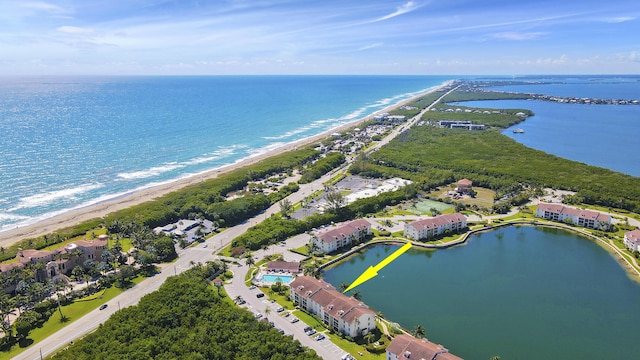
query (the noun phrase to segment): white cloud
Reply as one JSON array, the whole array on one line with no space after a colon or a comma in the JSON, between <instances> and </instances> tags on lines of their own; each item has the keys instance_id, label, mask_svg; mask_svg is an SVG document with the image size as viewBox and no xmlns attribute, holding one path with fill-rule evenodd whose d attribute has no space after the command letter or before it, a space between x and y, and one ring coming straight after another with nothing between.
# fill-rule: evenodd
<instances>
[{"instance_id":1,"label":"white cloud","mask_svg":"<svg viewBox=\"0 0 640 360\"><path fill-rule=\"evenodd\" d=\"M381 17L373 21L375 22L387 20L395 17L401 15L411 12L421 7L421 5L418 5L415 1L411 0L410 0L396 9L396 11L387 15Z\"/></svg>"},{"instance_id":2,"label":"white cloud","mask_svg":"<svg viewBox=\"0 0 640 360\"><path fill-rule=\"evenodd\" d=\"M636 19L635 17L621 16L622 17L617 17L605 19L605 22L612 23L620 23L630 21L632 21Z\"/></svg>"},{"instance_id":3,"label":"white cloud","mask_svg":"<svg viewBox=\"0 0 640 360\"><path fill-rule=\"evenodd\" d=\"M527 33L509 32L501 32L503 33L498 33L493 35L494 38L508 40L513 40L518 41L525 40L529 40L537 38L544 34L543 32L531 32Z\"/></svg>"},{"instance_id":4,"label":"white cloud","mask_svg":"<svg viewBox=\"0 0 640 360\"><path fill-rule=\"evenodd\" d=\"M363 46L357 49L358 51L362 51L374 48L379 47L383 45L382 43L373 43L375 44L371 44Z\"/></svg>"}]
</instances>

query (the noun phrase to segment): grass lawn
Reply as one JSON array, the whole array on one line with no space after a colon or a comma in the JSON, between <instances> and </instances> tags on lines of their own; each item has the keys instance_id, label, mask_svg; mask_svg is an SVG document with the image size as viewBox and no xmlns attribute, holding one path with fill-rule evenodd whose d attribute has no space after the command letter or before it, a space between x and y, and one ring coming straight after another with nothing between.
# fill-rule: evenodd
<instances>
[{"instance_id":1,"label":"grass lawn","mask_svg":"<svg viewBox=\"0 0 640 360\"><path fill-rule=\"evenodd\" d=\"M385 351L380 354L374 354L367 351L363 345L360 345L354 342L351 342L341 338L337 335L333 334L334 335L329 335L329 339L340 348L349 353L358 359L371 360L383 360L387 357ZM359 352L363 354L361 357L358 353Z\"/></svg>"},{"instance_id":2,"label":"grass lawn","mask_svg":"<svg viewBox=\"0 0 640 360\"><path fill-rule=\"evenodd\" d=\"M297 310L292 312L292 314L303 322L320 332L323 331L327 330L323 323L320 322L308 314L300 310Z\"/></svg>"},{"instance_id":3,"label":"grass lawn","mask_svg":"<svg viewBox=\"0 0 640 360\"><path fill-rule=\"evenodd\" d=\"M132 242L130 238L119 239L120 244L122 248L122 252L126 253L133 247ZM108 242L109 244L108 248L113 248L117 240L112 240L111 238Z\"/></svg>"},{"instance_id":4,"label":"grass lawn","mask_svg":"<svg viewBox=\"0 0 640 360\"><path fill-rule=\"evenodd\" d=\"M60 321L61 317L59 312L55 311L48 321L44 323L42 327L34 329L29 333L28 338L34 341L28 346L34 346L40 341L68 325L112 299L123 292L124 290L113 287L97 293L88 297L76 300L72 304L62 307L62 312L69 320L64 323ZM26 349L15 345L9 352L4 352L0 353L0 359L10 359ZM134 284L138 284L146 278L138 277L132 281Z\"/></svg>"},{"instance_id":5,"label":"grass lawn","mask_svg":"<svg viewBox=\"0 0 640 360\"><path fill-rule=\"evenodd\" d=\"M288 289L283 295L273 292L272 293L270 289L265 291L267 294L269 299L272 300L276 300L277 303L285 309L287 310L291 310L295 309L294 305L293 304L288 298Z\"/></svg>"},{"instance_id":6,"label":"grass lawn","mask_svg":"<svg viewBox=\"0 0 640 360\"><path fill-rule=\"evenodd\" d=\"M308 256L309 255L307 250L307 246L305 245L302 246L298 248L290 249L293 251L300 254Z\"/></svg>"}]
</instances>

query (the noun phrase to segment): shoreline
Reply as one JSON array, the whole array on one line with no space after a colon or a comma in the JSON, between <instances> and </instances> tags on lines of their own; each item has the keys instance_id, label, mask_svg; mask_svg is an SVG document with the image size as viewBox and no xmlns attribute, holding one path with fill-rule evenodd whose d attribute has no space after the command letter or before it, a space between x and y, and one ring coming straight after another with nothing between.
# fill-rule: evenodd
<instances>
[{"instance_id":1,"label":"shoreline","mask_svg":"<svg viewBox=\"0 0 640 360\"><path fill-rule=\"evenodd\" d=\"M51 233L57 230L70 227L89 220L102 218L108 214L117 211L152 200L190 185L196 184L202 181L216 178L220 174L224 174L246 166L254 164L268 158L293 150L300 146L305 146L329 137L332 133L346 130L371 119L376 115L396 108L451 85L456 80L449 80L439 85L431 87L409 98L390 105L371 114L311 136L291 142L257 155L243 159L233 163L175 180L123 194L97 203L69 210L30 224L0 231L0 247L8 247L24 239L35 238Z\"/></svg>"}]
</instances>

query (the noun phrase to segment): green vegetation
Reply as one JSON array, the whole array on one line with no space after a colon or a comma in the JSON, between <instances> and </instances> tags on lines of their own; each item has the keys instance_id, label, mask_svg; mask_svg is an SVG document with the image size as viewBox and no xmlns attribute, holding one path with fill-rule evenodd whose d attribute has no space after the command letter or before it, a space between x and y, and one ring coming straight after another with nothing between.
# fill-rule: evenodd
<instances>
[{"instance_id":1,"label":"green vegetation","mask_svg":"<svg viewBox=\"0 0 640 360\"><path fill-rule=\"evenodd\" d=\"M41 325L28 330L28 336L18 341L18 346L14 345L6 344L0 353L0 358L11 358L25 350L27 346L35 344L85 315L125 291L125 289L115 287L111 287L94 294L81 298L69 303L63 299L63 304L59 310L55 301L47 301L33 308L43 316L47 313L46 319L41 319ZM141 277L137 277L130 283L135 284L139 283L145 278ZM49 308L44 312L40 309Z\"/></svg>"},{"instance_id":2,"label":"green vegetation","mask_svg":"<svg viewBox=\"0 0 640 360\"><path fill-rule=\"evenodd\" d=\"M519 99L521 100L530 98L530 95L519 93L513 93L490 91L470 91L458 90L446 96L442 101L446 103L466 101L483 100L508 100ZM506 85L506 83L501 82L500 83L496 83L493 85Z\"/></svg>"},{"instance_id":3,"label":"green vegetation","mask_svg":"<svg viewBox=\"0 0 640 360\"><path fill-rule=\"evenodd\" d=\"M328 172L333 169L339 166L345 162L345 157L343 153L337 152L330 152L324 157L311 164L305 169L302 172L302 176L298 182L302 184L311 182L321 177Z\"/></svg>"},{"instance_id":4,"label":"green vegetation","mask_svg":"<svg viewBox=\"0 0 640 360\"><path fill-rule=\"evenodd\" d=\"M509 126L514 125L524 120L524 119L514 114L522 112L530 116L534 114L529 110L521 109L503 109L497 114L492 113L488 114L480 113L433 111L426 112L421 119L426 121L430 121L436 123L439 121L449 120L464 121L470 121L477 124L482 124L493 127L505 128ZM446 105L437 108L442 109L468 109L482 111L499 111L495 109L480 109L463 106L451 106Z\"/></svg>"},{"instance_id":5,"label":"green vegetation","mask_svg":"<svg viewBox=\"0 0 640 360\"><path fill-rule=\"evenodd\" d=\"M583 203L620 208L635 212L640 212L640 179L612 171L567 160L528 148L495 131L474 131L443 129L422 126L410 129L370 156L359 160L352 166L351 171L365 176L386 177L399 176L413 180L424 190L428 190L451 183L459 179L468 178L474 182L474 186L485 187L496 191L496 197L514 196L527 187L536 188L548 187L578 192L575 196L564 200L576 203Z\"/></svg>"},{"instance_id":6,"label":"green vegetation","mask_svg":"<svg viewBox=\"0 0 640 360\"><path fill-rule=\"evenodd\" d=\"M284 336L264 322L257 322L249 311L237 307L227 298L214 289L206 279L213 273L210 267L200 265L180 275L169 278L159 290L143 297L137 306L129 307L117 312L93 333L53 356L54 359L239 359L318 359L314 351L303 348L298 341Z\"/></svg>"}]
</instances>

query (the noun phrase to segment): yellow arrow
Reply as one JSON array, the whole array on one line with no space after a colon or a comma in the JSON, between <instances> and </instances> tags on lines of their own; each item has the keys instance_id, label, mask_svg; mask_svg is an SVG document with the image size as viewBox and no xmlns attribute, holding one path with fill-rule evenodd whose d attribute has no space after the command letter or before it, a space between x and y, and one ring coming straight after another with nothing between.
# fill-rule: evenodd
<instances>
[{"instance_id":1,"label":"yellow arrow","mask_svg":"<svg viewBox=\"0 0 640 360\"><path fill-rule=\"evenodd\" d=\"M411 243L407 243L404 245L375 266L371 266L354 281L344 292L346 292L365 282L378 275L378 271L386 266L413 246Z\"/></svg>"}]
</instances>

